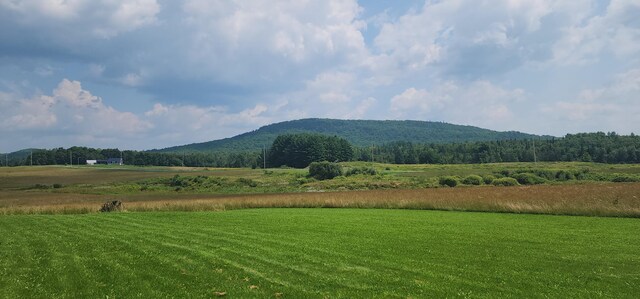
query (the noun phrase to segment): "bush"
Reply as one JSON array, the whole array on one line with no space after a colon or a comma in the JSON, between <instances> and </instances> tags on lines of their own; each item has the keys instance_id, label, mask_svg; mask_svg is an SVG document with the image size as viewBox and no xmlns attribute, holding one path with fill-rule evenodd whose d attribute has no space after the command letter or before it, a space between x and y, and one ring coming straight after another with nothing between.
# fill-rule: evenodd
<instances>
[{"instance_id":1,"label":"bush","mask_svg":"<svg viewBox=\"0 0 640 299\"><path fill-rule=\"evenodd\" d=\"M320 180L332 179L343 174L342 168L339 164L325 161L321 162L314 162L309 165L309 175L314 178Z\"/></svg>"},{"instance_id":2,"label":"bush","mask_svg":"<svg viewBox=\"0 0 640 299\"><path fill-rule=\"evenodd\" d=\"M462 182L467 185L480 185L483 183L483 179L481 176L477 175L470 175L466 177L465 177Z\"/></svg>"},{"instance_id":3,"label":"bush","mask_svg":"<svg viewBox=\"0 0 640 299\"><path fill-rule=\"evenodd\" d=\"M572 172L564 170L559 170L556 174L556 180L561 181L573 180L575 179L575 175Z\"/></svg>"},{"instance_id":4,"label":"bush","mask_svg":"<svg viewBox=\"0 0 640 299\"><path fill-rule=\"evenodd\" d=\"M56 183L51 186L55 189L62 188L63 186L62 184Z\"/></svg>"},{"instance_id":5,"label":"bush","mask_svg":"<svg viewBox=\"0 0 640 299\"><path fill-rule=\"evenodd\" d=\"M251 179L245 178L239 178L235 181L240 185L251 187L257 187L258 185L256 182Z\"/></svg>"},{"instance_id":6,"label":"bush","mask_svg":"<svg viewBox=\"0 0 640 299\"><path fill-rule=\"evenodd\" d=\"M358 167L350 169L346 172L345 176L360 175L360 174L367 175L375 175L377 174L377 170L375 168L371 167Z\"/></svg>"},{"instance_id":7,"label":"bush","mask_svg":"<svg viewBox=\"0 0 640 299\"><path fill-rule=\"evenodd\" d=\"M521 184L525 185L529 185L542 184L546 182L547 181L543 178L531 173L517 173L510 176L515 179Z\"/></svg>"},{"instance_id":8,"label":"bush","mask_svg":"<svg viewBox=\"0 0 640 299\"><path fill-rule=\"evenodd\" d=\"M482 177L485 184L490 184L497 178L493 175L489 174L485 175L482 176Z\"/></svg>"},{"instance_id":9,"label":"bush","mask_svg":"<svg viewBox=\"0 0 640 299\"><path fill-rule=\"evenodd\" d=\"M611 179L612 182L639 182L640 180L640 178L629 175L618 175Z\"/></svg>"},{"instance_id":10,"label":"bush","mask_svg":"<svg viewBox=\"0 0 640 299\"><path fill-rule=\"evenodd\" d=\"M444 177L440 177L439 180L439 184L443 186L454 187L458 185L458 183L459 183L457 178L452 176L446 176Z\"/></svg>"},{"instance_id":11,"label":"bush","mask_svg":"<svg viewBox=\"0 0 640 299\"><path fill-rule=\"evenodd\" d=\"M513 178L509 177L503 177L505 178L500 178L493 180L492 184L496 186L518 186L519 184L517 180Z\"/></svg>"}]
</instances>

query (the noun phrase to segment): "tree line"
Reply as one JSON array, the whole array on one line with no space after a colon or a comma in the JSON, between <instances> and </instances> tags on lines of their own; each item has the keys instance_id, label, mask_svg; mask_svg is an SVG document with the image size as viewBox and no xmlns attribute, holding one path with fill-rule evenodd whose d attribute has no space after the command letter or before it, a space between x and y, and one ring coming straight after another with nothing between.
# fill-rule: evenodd
<instances>
[{"instance_id":1,"label":"tree line","mask_svg":"<svg viewBox=\"0 0 640 299\"><path fill-rule=\"evenodd\" d=\"M569 134L564 137L542 140L509 140L440 144L416 144L409 142L394 142L372 147L353 147L343 138L310 133L280 135L267 150L256 152L165 153L111 149L98 149L83 147L59 148L44 150L32 150L33 154L24 151L9 160L9 166L28 165L85 165L87 160L97 160L122 157L126 165L149 166L231 167L269 168L286 166L293 167L307 167L311 162L322 161L336 162L349 161L369 161L398 164L464 164L510 162L557 161L577 161L607 163L640 163L640 137L635 135L619 135L613 132L609 133L591 133Z\"/></svg>"},{"instance_id":2,"label":"tree line","mask_svg":"<svg viewBox=\"0 0 640 299\"><path fill-rule=\"evenodd\" d=\"M374 147L358 148L355 155L355 160L399 164L465 164L511 162L524 162L545 161L549 162L564 161L576 161L606 163L640 163L640 137L633 134L627 136L619 135L614 132L608 133L592 133L568 134L563 138L544 139L487 141L476 142L441 144L415 144L408 142L396 142Z\"/></svg>"}]
</instances>

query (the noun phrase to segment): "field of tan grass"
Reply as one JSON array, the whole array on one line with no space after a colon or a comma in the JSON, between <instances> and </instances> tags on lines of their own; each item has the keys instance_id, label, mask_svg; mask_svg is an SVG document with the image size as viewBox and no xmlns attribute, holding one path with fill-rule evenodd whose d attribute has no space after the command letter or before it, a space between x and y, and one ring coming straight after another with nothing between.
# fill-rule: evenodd
<instances>
[{"instance_id":1,"label":"field of tan grass","mask_svg":"<svg viewBox=\"0 0 640 299\"><path fill-rule=\"evenodd\" d=\"M280 207L421 209L523 213L601 216L640 217L640 183L621 183L585 182L566 184L503 187L489 186L465 186L453 188L433 188L316 192L298 192L263 194L221 194L178 192L135 192L112 194L108 192L97 193L76 192L75 188L42 190L35 188L25 188L37 184L49 184L56 183L74 185L90 184L88 188L109 188L109 183L133 181L161 177L170 177L177 174L256 178L265 176L261 170L239 169L165 168L158 167L142 168L131 167L106 169L102 168L42 167L3 168L0 172L0 214L63 213L89 213L98 211L103 202L120 199L128 211L198 211ZM274 170L283 174L298 170ZM438 171L444 171L446 166L438 166Z\"/></svg>"},{"instance_id":2,"label":"field of tan grass","mask_svg":"<svg viewBox=\"0 0 640 299\"><path fill-rule=\"evenodd\" d=\"M315 208L372 208L474 211L574 215L601 216L640 217L640 183L602 184L521 186L515 187L488 187L438 188L403 190L384 190L298 193L241 195L221 195L217 196L200 194L158 195L151 197L133 196L128 199L121 198L127 211L209 211L248 208L300 207ZM0 214L45 213L81 213L96 212L104 201L111 199L107 196L95 196L60 194L53 196L49 194L32 200L17 200L9 205L5 199L0 199L4 206L0 208Z\"/></svg>"}]
</instances>

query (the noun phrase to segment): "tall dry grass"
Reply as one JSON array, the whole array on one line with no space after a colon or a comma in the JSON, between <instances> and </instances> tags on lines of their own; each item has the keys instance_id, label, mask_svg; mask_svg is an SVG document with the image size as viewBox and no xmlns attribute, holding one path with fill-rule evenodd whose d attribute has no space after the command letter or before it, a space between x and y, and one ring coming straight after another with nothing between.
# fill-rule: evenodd
<instances>
[{"instance_id":1,"label":"tall dry grass","mask_svg":"<svg viewBox=\"0 0 640 299\"><path fill-rule=\"evenodd\" d=\"M640 217L640 183L611 183L595 184L545 185L510 187L470 187L400 190L386 190L274 194L218 196L207 196L172 198L139 198L129 201L123 199L126 210L139 212L148 211L213 211L252 208L366 208L411 209L467 211L546 214L626 217ZM57 204L49 204L42 201L29 205L0 207L0 214L41 214L84 213L95 212L101 207L96 197L86 201L78 199L61 202Z\"/></svg>"}]
</instances>

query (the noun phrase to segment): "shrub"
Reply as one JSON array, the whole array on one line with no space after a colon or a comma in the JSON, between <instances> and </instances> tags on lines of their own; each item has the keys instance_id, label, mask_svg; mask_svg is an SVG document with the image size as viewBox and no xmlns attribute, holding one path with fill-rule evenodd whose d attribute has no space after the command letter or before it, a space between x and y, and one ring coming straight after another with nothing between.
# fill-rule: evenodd
<instances>
[{"instance_id":1,"label":"shrub","mask_svg":"<svg viewBox=\"0 0 640 299\"><path fill-rule=\"evenodd\" d=\"M493 175L489 174L485 175L482 176L482 177L485 184L490 184L497 178Z\"/></svg>"},{"instance_id":2,"label":"shrub","mask_svg":"<svg viewBox=\"0 0 640 299\"><path fill-rule=\"evenodd\" d=\"M496 186L518 186L519 184L517 180L513 178L509 177L503 177L505 178L500 178L493 180L492 184Z\"/></svg>"},{"instance_id":3,"label":"shrub","mask_svg":"<svg viewBox=\"0 0 640 299\"><path fill-rule=\"evenodd\" d=\"M559 170L556 174L556 180L560 181L564 181L571 180L575 179L575 175L572 172L564 170Z\"/></svg>"},{"instance_id":4,"label":"shrub","mask_svg":"<svg viewBox=\"0 0 640 299\"><path fill-rule=\"evenodd\" d=\"M49 189L50 187L49 185L43 184L36 184L32 187L35 189Z\"/></svg>"},{"instance_id":5,"label":"shrub","mask_svg":"<svg viewBox=\"0 0 640 299\"><path fill-rule=\"evenodd\" d=\"M251 179L245 178L239 178L235 181L240 185L242 185L250 187L257 187L258 185L256 182Z\"/></svg>"},{"instance_id":6,"label":"shrub","mask_svg":"<svg viewBox=\"0 0 640 299\"><path fill-rule=\"evenodd\" d=\"M55 189L62 188L63 186L62 184L56 183L51 186Z\"/></svg>"},{"instance_id":7,"label":"shrub","mask_svg":"<svg viewBox=\"0 0 640 299\"><path fill-rule=\"evenodd\" d=\"M450 176L439 177L439 184L443 186L453 187L457 186L458 182L458 180L456 177Z\"/></svg>"},{"instance_id":8,"label":"shrub","mask_svg":"<svg viewBox=\"0 0 640 299\"><path fill-rule=\"evenodd\" d=\"M513 174L511 177L515 179L521 184L525 185L529 185L542 184L546 182L547 181L543 178L531 173L516 173L518 174Z\"/></svg>"},{"instance_id":9,"label":"shrub","mask_svg":"<svg viewBox=\"0 0 640 299\"><path fill-rule=\"evenodd\" d=\"M314 178L320 180L332 179L338 176L341 176L343 172L342 168L339 164L325 161L321 162L314 162L309 165L309 175Z\"/></svg>"},{"instance_id":10,"label":"shrub","mask_svg":"<svg viewBox=\"0 0 640 299\"><path fill-rule=\"evenodd\" d=\"M377 174L377 170L375 168L371 167L358 167L350 169L345 173L346 176L359 175L361 174L366 175L375 175Z\"/></svg>"},{"instance_id":11,"label":"shrub","mask_svg":"<svg viewBox=\"0 0 640 299\"><path fill-rule=\"evenodd\" d=\"M555 180L557 171L553 170L545 169L534 169L536 170L532 170L531 172L536 175L547 180Z\"/></svg>"},{"instance_id":12,"label":"shrub","mask_svg":"<svg viewBox=\"0 0 640 299\"><path fill-rule=\"evenodd\" d=\"M617 175L610 180L613 182L639 182L640 180L640 178L629 175Z\"/></svg>"},{"instance_id":13,"label":"shrub","mask_svg":"<svg viewBox=\"0 0 640 299\"><path fill-rule=\"evenodd\" d=\"M462 182L467 185L480 185L483 183L483 179L481 176L477 175L470 175L466 177L465 177Z\"/></svg>"}]
</instances>

